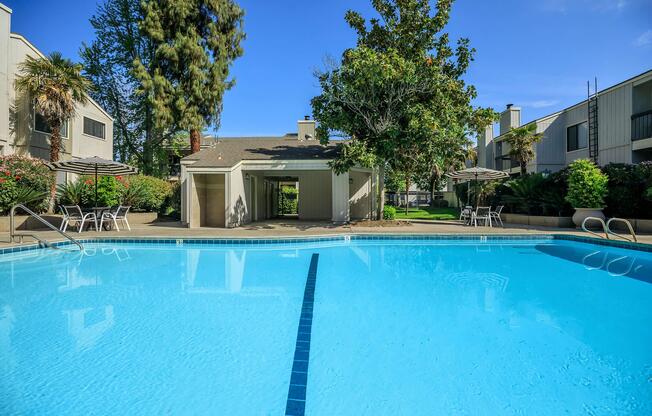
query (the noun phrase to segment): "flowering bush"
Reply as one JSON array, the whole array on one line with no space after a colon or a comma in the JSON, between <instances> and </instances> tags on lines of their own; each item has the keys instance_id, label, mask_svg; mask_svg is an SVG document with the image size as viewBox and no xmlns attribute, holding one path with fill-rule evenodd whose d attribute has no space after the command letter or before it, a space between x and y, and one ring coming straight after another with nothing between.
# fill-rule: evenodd
<instances>
[{"instance_id":1,"label":"flowering bush","mask_svg":"<svg viewBox=\"0 0 652 416\"><path fill-rule=\"evenodd\" d=\"M111 207L120 204L121 188L122 186L116 177L108 176L98 176L97 193L97 205L100 206ZM82 194L82 205L87 206L95 206L95 180L94 176L81 176L78 180L83 183Z\"/></svg>"},{"instance_id":2,"label":"flowering bush","mask_svg":"<svg viewBox=\"0 0 652 416\"><path fill-rule=\"evenodd\" d=\"M49 169L45 166L41 160L17 155L12 155L8 156L0 156L0 214L7 214L13 205L18 203L22 203L26 205L35 212L44 212L48 209L49 193L50 187L54 179Z\"/></svg>"},{"instance_id":3,"label":"flowering bush","mask_svg":"<svg viewBox=\"0 0 652 416\"><path fill-rule=\"evenodd\" d=\"M172 193L172 185L162 179L141 175L126 177L98 176L97 206L131 205L133 210L149 211L154 212L160 210L165 201ZM95 202L95 181L94 176L82 176L76 182L59 185L58 190L58 197L59 203L86 206L93 206Z\"/></svg>"}]
</instances>

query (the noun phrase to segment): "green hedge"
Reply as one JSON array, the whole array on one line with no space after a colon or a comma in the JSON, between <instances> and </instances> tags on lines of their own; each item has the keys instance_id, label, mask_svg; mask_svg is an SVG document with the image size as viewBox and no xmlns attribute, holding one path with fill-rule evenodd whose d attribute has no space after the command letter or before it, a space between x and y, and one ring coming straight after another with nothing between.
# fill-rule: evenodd
<instances>
[{"instance_id":1,"label":"green hedge","mask_svg":"<svg viewBox=\"0 0 652 416\"><path fill-rule=\"evenodd\" d=\"M128 201L134 210L138 210L154 212L160 211L167 198L171 196L173 192L173 185L164 180L150 176L139 175L129 177L122 182L123 188L127 188L123 192L123 196L129 195L129 189L131 189L132 200L124 200L126 206ZM136 188L135 192L133 188Z\"/></svg>"},{"instance_id":2,"label":"green hedge","mask_svg":"<svg viewBox=\"0 0 652 416\"><path fill-rule=\"evenodd\" d=\"M289 186L283 186L281 189L281 194L279 200L279 212L282 214L298 214L298 191L295 187Z\"/></svg>"},{"instance_id":3,"label":"green hedge","mask_svg":"<svg viewBox=\"0 0 652 416\"><path fill-rule=\"evenodd\" d=\"M97 206L131 205L132 210L139 211L157 212L165 209L163 204L173 195L173 186L168 182L158 178L142 175L136 175L128 177L99 176L98 181ZM77 181L59 185L58 190L58 201L62 204L71 204L85 206L93 206L95 202L95 178L88 176L82 176Z\"/></svg>"},{"instance_id":4,"label":"green hedge","mask_svg":"<svg viewBox=\"0 0 652 416\"><path fill-rule=\"evenodd\" d=\"M494 189L485 197L485 203L492 206L504 204L506 212L533 215L570 216L574 211L568 199L578 204L599 203L602 195L605 214L609 217L638 218L645 219L652 218L652 189L652 167L652 162L645 162L638 164L610 164L598 169L588 159L575 162L570 166L552 174L540 173L512 178L497 183ZM466 203L466 184L460 184L455 186L463 203ZM569 180L574 175L575 184L569 198ZM474 186L471 187L472 201L474 201Z\"/></svg>"},{"instance_id":5,"label":"green hedge","mask_svg":"<svg viewBox=\"0 0 652 416\"><path fill-rule=\"evenodd\" d=\"M622 164L609 164L602 168L603 172L609 177L608 186L608 193L605 199L606 206L605 210L605 214L610 217L633 218L650 218L652 215L652 199L647 196L648 189L652 189L652 162L644 162L636 165Z\"/></svg>"},{"instance_id":6,"label":"green hedge","mask_svg":"<svg viewBox=\"0 0 652 416\"><path fill-rule=\"evenodd\" d=\"M37 213L46 212L48 205L50 188L54 179L52 172L43 164L42 160L15 155L8 156L0 156L0 214L7 214L13 205L21 202Z\"/></svg>"}]
</instances>

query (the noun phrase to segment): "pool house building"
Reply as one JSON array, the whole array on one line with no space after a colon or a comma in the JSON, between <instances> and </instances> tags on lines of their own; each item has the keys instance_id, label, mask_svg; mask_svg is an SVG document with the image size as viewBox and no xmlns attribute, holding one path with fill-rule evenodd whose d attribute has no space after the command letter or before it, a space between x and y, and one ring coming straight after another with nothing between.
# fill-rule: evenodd
<instances>
[{"instance_id":1,"label":"pool house building","mask_svg":"<svg viewBox=\"0 0 652 416\"><path fill-rule=\"evenodd\" d=\"M376 218L378 203L376 196L381 186L377 169L355 167L340 175L336 174L328 164L339 151L337 142L323 145L315 139L315 121L307 118L298 122L298 133L275 137L243 137L214 139L212 143L198 152L182 158L180 173L182 203L181 210L183 224L190 228L207 227L217 227L230 228L249 223L278 217L281 186L294 186L298 191L297 213L295 218L302 220L325 220L341 223L353 220Z\"/></svg>"}]
</instances>

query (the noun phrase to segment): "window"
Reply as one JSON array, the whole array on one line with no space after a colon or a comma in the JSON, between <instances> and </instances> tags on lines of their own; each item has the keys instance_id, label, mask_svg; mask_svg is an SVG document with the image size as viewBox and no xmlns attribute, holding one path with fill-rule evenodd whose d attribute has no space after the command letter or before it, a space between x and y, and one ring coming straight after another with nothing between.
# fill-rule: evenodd
<instances>
[{"instance_id":1,"label":"window","mask_svg":"<svg viewBox=\"0 0 652 416\"><path fill-rule=\"evenodd\" d=\"M84 117L83 122L83 130L84 134L92 136L101 139L105 139L105 124L87 117Z\"/></svg>"},{"instance_id":2,"label":"window","mask_svg":"<svg viewBox=\"0 0 652 416\"><path fill-rule=\"evenodd\" d=\"M33 128L34 130L42 133L51 134L51 130L48 124L45 119L40 113L34 112L34 124ZM69 121L65 121L61 127L60 132L60 136L63 138L68 138L68 127Z\"/></svg>"},{"instance_id":3,"label":"window","mask_svg":"<svg viewBox=\"0 0 652 416\"><path fill-rule=\"evenodd\" d=\"M588 145L588 126L587 122L584 122L567 128L567 150L568 152L586 148Z\"/></svg>"}]
</instances>

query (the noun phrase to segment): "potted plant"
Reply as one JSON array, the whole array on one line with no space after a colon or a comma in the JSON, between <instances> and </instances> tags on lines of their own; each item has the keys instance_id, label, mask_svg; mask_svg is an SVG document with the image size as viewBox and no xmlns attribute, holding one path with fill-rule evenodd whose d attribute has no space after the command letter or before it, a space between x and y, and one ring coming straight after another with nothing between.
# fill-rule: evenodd
<instances>
[{"instance_id":1,"label":"potted plant","mask_svg":"<svg viewBox=\"0 0 652 416\"><path fill-rule=\"evenodd\" d=\"M571 163L569 167L568 188L566 199L572 206L575 210L572 220L577 227L580 227L585 218L590 217L596 217L604 219L605 217L602 211L604 207L604 199L607 194L607 188L608 178L594 163L587 159L578 159Z\"/></svg>"}]
</instances>

